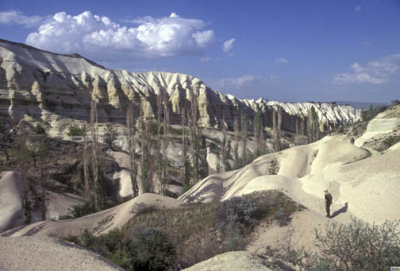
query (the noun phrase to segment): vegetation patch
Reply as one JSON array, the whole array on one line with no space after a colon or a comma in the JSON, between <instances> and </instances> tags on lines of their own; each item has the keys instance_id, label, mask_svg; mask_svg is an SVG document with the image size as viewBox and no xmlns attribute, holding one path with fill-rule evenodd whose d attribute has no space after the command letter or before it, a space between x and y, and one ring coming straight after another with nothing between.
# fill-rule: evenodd
<instances>
[{"instance_id":1,"label":"vegetation patch","mask_svg":"<svg viewBox=\"0 0 400 271\"><path fill-rule=\"evenodd\" d=\"M114 230L107 234L96 237L87 231L79 236L69 237L68 240L101 254L115 263L128 270L179 270L224 252L236 250L243 250L250 240L251 233L262 220L271 223L276 220L282 226L288 223L292 214L304 208L293 201L282 193L277 191L264 191L230 199L223 202L216 202L203 204L197 203L186 204L182 208L166 210L156 210L139 206L135 207L135 211L139 210L139 214L131 219L121 230Z\"/></svg>"},{"instance_id":2,"label":"vegetation patch","mask_svg":"<svg viewBox=\"0 0 400 271\"><path fill-rule=\"evenodd\" d=\"M202 204L198 203L187 204L178 209L162 210L157 210L135 206L135 211L140 210L138 215L134 217L119 231L113 231L104 236L94 237L88 232L76 237L70 237L69 240L89 249L93 250L108 258L115 263L129 270L176 270L187 267L221 253L236 250L243 250L250 241L251 234L261 221L271 223L276 220L281 225L286 225L290 220L290 216L295 212L304 209L282 193L277 191L264 191L230 199L223 202L218 202ZM158 248L162 250L153 255Z\"/></svg>"},{"instance_id":3,"label":"vegetation patch","mask_svg":"<svg viewBox=\"0 0 400 271\"><path fill-rule=\"evenodd\" d=\"M74 124L73 124L69 126L68 129L67 135L70 137L80 136L84 136L87 132L88 130L87 126L83 125L84 126L78 126Z\"/></svg>"},{"instance_id":4,"label":"vegetation patch","mask_svg":"<svg viewBox=\"0 0 400 271\"><path fill-rule=\"evenodd\" d=\"M400 142L400 135L393 135L395 136L390 136L384 139L381 144L379 148L378 147L378 151L383 151Z\"/></svg>"},{"instance_id":5,"label":"vegetation patch","mask_svg":"<svg viewBox=\"0 0 400 271\"><path fill-rule=\"evenodd\" d=\"M349 224L341 224L331 223L324 232L315 230L315 244L319 249L319 253L312 253L308 252L303 249L299 250L288 248L286 253L283 259L292 263L301 270L362 270L366 271L385 270L389 270L391 266L398 266L400 261L400 233L398 229L399 221L395 222L387 221L381 225L370 224L354 218Z\"/></svg>"},{"instance_id":6,"label":"vegetation patch","mask_svg":"<svg viewBox=\"0 0 400 271\"><path fill-rule=\"evenodd\" d=\"M175 248L169 240L166 233L162 231L151 229L137 229L128 235L120 231L115 230L100 236L95 236L86 230L83 234L77 237L68 237L67 240L73 242L102 255L118 265L128 270L149 270L153 271L172 270L177 270L177 264Z\"/></svg>"}]
</instances>

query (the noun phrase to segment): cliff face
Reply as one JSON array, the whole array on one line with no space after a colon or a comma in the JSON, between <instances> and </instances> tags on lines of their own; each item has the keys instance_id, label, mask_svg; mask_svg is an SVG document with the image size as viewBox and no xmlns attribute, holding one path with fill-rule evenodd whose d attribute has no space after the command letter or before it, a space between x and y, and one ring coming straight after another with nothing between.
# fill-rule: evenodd
<instances>
[{"instance_id":1,"label":"cliff face","mask_svg":"<svg viewBox=\"0 0 400 271\"><path fill-rule=\"evenodd\" d=\"M360 113L350 106L321 103L290 103L268 102L263 99L256 100L247 100L237 99L230 95L225 95L209 88L199 79L188 75L182 74L159 72L133 73L122 70L109 70L78 55L64 55L52 53L21 44L0 40L0 117L17 121L27 115L35 119L45 121L56 118L70 118L80 120L88 120L90 113L90 103L92 99L98 102L98 117L100 122L114 122L125 123L127 105L132 101L134 105L133 113L136 117L142 114L148 118L154 118L157 114L157 96L161 93L166 94L171 122L180 124L180 115L184 108L190 108L191 97L194 92L197 96L199 113L199 120L198 125L206 127L221 127L223 118L227 127L232 129L234 118L240 118L240 111L246 112L248 119L252 120L255 113L260 110L264 125L272 127L272 112L280 107L282 111L282 129L294 132L302 117L309 115L311 108L317 113L321 130L327 130L343 122L354 122L360 118Z\"/></svg>"}]
</instances>

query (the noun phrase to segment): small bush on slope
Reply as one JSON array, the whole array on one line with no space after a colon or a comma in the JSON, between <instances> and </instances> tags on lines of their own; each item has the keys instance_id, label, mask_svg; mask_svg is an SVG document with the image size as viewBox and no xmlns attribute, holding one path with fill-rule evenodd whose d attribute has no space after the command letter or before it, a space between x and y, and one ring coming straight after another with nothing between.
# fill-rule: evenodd
<instances>
[{"instance_id":1,"label":"small bush on slope","mask_svg":"<svg viewBox=\"0 0 400 271\"><path fill-rule=\"evenodd\" d=\"M174 246L170 243L165 232L152 229L141 228L136 230L129 236L125 236L121 231L115 230L103 235L97 237L86 231L81 235L77 237L70 237L66 240L73 242L102 255L118 265L128 270L147 270L152 271L173 270L177 270L176 261L176 255Z\"/></svg>"},{"instance_id":2,"label":"small bush on slope","mask_svg":"<svg viewBox=\"0 0 400 271\"><path fill-rule=\"evenodd\" d=\"M249 241L250 234L261 221L278 221L282 226L290 221L291 214L304 208L297 204L280 192L274 191L265 191L230 199L223 202L218 202L203 204L188 204L180 209L162 210L156 210L148 209L144 210L134 217L119 231L113 231L105 235L95 237L88 232L78 237L71 237L70 240L78 244L101 254L115 263L129 270L174 270L186 267L207 259L224 252L236 250L243 250ZM165 269L158 269L161 265Z\"/></svg>"},{"instance_id":3,"label":"small bush on slope","mask_svg":"<svg viewBox=\"0 0 400 271\"><path fill-rule=\"evenodd\" d=\"M135 227L140 227L151 228L165 231L176 248L178 260L182 267L188 266L209 258L221 253L234 250L242 250L248 242L250 234L260 222L266 220L270 222L277 220L281 225L287 224L290 219L291 214L303 208L284 195L283 193L275 191L267 191L254 193L222 202L218 202L203 204L188 204L183 208L171 210L159 210L134 217L121 231L129 232Z\"/></svg>"},{"instance_id":4,"label":"small bush on slope","mask_svg":"<svg viewBox=\"0 0 400 271\"><path fill-rule=\"evenodd\" d=\"M361 270L368 271L389 270L389 266L399 266L400 262L400 233L397 229L399 222L396 223L387 221L381 226L367 223L357 219L353 219L350 224L337 224L333 223L329 225L324 233L320 231L315 232L315 241L317 246L321 251L317 254L308 253L303 250L296 250L290 249L285 259L290 261L305 270Z\"/></svg>"}]
</instances>

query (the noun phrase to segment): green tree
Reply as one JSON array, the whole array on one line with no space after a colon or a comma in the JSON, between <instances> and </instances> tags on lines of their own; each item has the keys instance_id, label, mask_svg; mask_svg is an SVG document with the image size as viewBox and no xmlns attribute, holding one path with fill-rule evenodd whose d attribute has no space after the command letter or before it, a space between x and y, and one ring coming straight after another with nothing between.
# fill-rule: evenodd
<instances>
[{"instance_id":1,"label":"green tree","mask_svg":"<svg viewBox=\"0 0 400 271\"><path fill-rule=\"evenodd\" d=\"M114 149L114 143L117 138L118 134L116 130L115 129L112 124L107 124L105 128L104 138L104 142L110 149Z\"/></svg>"}]
</instances>

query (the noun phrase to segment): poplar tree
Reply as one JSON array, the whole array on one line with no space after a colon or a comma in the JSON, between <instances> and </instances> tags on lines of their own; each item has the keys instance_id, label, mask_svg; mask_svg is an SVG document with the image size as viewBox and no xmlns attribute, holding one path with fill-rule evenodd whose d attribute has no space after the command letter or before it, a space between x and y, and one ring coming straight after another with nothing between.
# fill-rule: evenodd
<instances>
[{"instance_id":1,"label":"poplar tree","mask_svg":"<svg viewBox=\"0 0 400 271\"><path fill-rule=\"evenodd\" d=\"M137 197L139 195L139 191L137 181L137 167L135 163L135 149L136 145L135 134L135 122L133 116L133 104L129 103L127 110L126 123L128 135L127 139L128 143L129 161L129 170L131 182L132 185L133 197Z\"/></svg>"},{"instance_id":2,"label":"poplar tree","mask_svg":"<svg viewBox=\"0 0 400 271\"><path fill-rule=\"evenodd\" d=\"M247 165L248 161L247 147L248 133L247 114L243 111L242 110L241 117L241 130L242 148L242 153L243 165Z\"/></svg>"},{"instance_id":3,"label":"poplar tree","mask_svg":"<svg viewBox=\"0 0 400 271\"><path fill-rule=\"evenodd\" d=\"M238 154L239 142L239 132L240 134L239 127L239 122L237 118L235 118L234 123L234 135L235 139L234 150L234 168L236 169L240 168L239 153Z\"/></svg>"}]
</instances>

